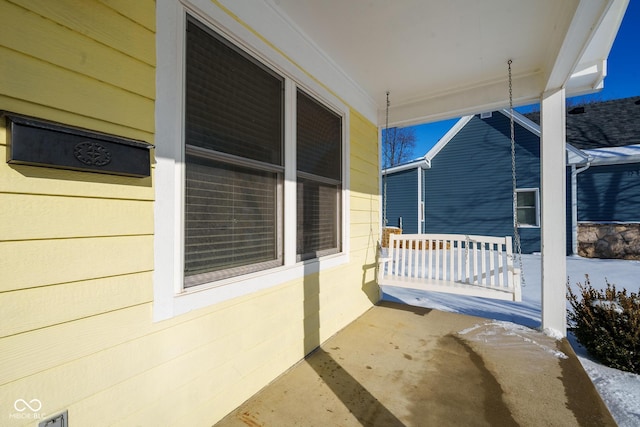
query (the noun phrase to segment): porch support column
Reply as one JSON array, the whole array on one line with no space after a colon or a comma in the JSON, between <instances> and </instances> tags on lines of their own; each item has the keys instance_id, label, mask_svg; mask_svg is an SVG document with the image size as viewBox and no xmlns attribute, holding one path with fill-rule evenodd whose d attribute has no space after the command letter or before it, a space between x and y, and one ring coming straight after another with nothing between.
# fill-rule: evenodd
<instances>
[{"instance_id":1,"label":"porch support column","mask_svg":"<svg viewBox=\"0 0 640 427\"><path fill-rule=\"evenodd\" d=\"M566 160L565 145L566 135L565 120L565 89L544 93L541 99L541 231L542 329L562 336L566 336L566 207Z\"/></svg>"}]
</instances>

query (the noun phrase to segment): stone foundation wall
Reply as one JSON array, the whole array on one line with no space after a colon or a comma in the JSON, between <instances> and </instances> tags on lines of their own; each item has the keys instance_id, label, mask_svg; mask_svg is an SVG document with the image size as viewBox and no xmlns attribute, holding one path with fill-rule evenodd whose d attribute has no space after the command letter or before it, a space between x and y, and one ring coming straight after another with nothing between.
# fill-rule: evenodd
<instances>
[{"instance_id":1,"label":"stone foundation wall","mask_svg":"<svg viewBox=\"0 0 640 427\"><path fill-rule=\"evenodd\" d=\"M640 260L640 224L607 224L586 223L582 224L578 224L578 254L581 256L591 258Z\"/></svg>"}]
</instances>

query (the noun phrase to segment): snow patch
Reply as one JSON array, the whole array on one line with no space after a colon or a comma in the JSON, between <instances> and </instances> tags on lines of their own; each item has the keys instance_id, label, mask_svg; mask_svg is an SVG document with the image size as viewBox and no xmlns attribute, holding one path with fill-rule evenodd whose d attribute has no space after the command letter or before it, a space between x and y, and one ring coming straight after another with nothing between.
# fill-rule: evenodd
<instances>
[{"instance_id":1,"label":"snow patch","mask_svg":"<svg viewBox=\"0 0 640 427\"><path fill-rule=\"evenodd\" d=\"M459 335L467 335L473 332L477 332L471 339L477 341L489 342L490 341L497 341L500 337L507 336L513 337L525 343L530 344L548 354L560 359L566 359L569 357L563 352L540 343L529 336L535 336L538 332L526 327L509 322L503 321L490 321L481 325L477 324L471 327L458 332Z\"/></svg>"},{"instance_id":2,"label":"snow patch","mask_svg":"<svg viewBox=\"0 0 640 427\"><path fill-rule=\"evenodd\" d=\"M543 331L544 334L552 338L557 340L561 340L565 336L561 332L556 330L552 328L545 328Z\"/></svg>"}]
</instances>

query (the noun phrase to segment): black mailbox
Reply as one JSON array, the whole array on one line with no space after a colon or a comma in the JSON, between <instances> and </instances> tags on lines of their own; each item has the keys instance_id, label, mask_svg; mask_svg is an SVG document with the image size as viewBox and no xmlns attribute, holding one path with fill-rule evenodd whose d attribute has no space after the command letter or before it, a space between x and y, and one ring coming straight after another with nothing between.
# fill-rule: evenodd
<instances>
[{"instance_id":1,"label":"black mailbox","mask_svg":"<svg viewBox=\"0 0 640 427\"><path fill-rule=\"evenodd\" d=\"M138 177L150 177L150 151L151 145L144 142L60 124L11 113L3 113L6 123L9 148L8 153L8 163L57 168Z\"/></svg>"}]
</instances>

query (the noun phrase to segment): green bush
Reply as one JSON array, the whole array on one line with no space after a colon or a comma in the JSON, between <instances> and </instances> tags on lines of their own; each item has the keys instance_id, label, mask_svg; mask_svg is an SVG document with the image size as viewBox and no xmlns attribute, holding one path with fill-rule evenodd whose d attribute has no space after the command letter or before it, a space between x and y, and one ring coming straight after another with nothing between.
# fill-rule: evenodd
<instances>
[{"instance_id":1,"label":"green bush","mask_svg":"<svg viewBox=\"0 0 640 427\"><path fill-rule=\"evenodd\" d=\"M607 281L605 291L594 289L587 276L584 284L577 283L579 291L578 295L574 294L569 286L567 297L571 306L568 316L569 325L572 329L577 339L594 358L609 367L640 374L640 296L636 293L627 293L626 289L619 291Z\"/></svg>"}]
</instances>

